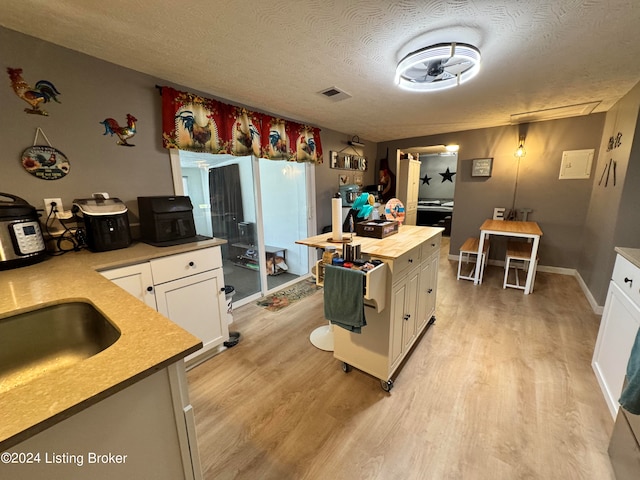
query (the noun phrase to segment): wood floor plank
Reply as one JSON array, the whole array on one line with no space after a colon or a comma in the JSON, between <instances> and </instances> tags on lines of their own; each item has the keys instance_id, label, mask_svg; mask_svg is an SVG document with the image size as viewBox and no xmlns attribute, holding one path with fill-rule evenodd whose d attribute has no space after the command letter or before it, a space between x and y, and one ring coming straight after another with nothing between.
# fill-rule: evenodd
<instances>
[{"instance_id":1,"label":"wood floor plank","mask_svg":"<svg viewBox=\"0 0 640 480\"><path fill-rule=\"evenodd\" d=\"M188 372L189 387L196 418L201 460L205 479L435 479L589 479L606 480L614 478L606 450L613 423L590 365L600 318L592 312L574 277L538 272L534 293L525 296L520 290L502 288L502 268L488 266L482 285L456 280L457 262L447 259L448 245L444 238L440 259L436 324L425 333L395 379L395 385L390 394L383 392L377 379L355 369L346 375L331 353L315 349L308 339L312 329L325 324L321 291L274 314L252 304L236 309L232 329L242 332L240 343Z\"/></svg>"}]
</instances>

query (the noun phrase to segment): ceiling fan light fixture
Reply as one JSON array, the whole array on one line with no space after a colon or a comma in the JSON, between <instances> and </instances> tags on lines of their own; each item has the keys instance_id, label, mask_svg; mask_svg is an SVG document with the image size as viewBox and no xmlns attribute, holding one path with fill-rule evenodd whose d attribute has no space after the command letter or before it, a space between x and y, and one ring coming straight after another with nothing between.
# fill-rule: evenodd
<instances>
[{"instance_id":1,"label":"ceiling fan light fixture","mask_svg":"<svg viewBox=\"0 0 640 480\"><path fill-rule=\"evenodd\" d=\"M434 91L454 87L466 82L476 76L480 69L480 62L481 58L480 51L475 47L469 44L452 42L453 43L441 43L420 49L406 55L397 65L395 79L395 83L403 89L417 91Z\"/></svg>"}]
</instances>

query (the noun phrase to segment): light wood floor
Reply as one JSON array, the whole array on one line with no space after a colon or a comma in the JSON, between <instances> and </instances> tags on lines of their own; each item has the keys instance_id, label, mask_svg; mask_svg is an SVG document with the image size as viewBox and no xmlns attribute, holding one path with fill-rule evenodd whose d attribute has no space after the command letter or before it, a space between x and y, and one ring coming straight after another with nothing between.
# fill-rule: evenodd
<instances>
[{"instance_id":1,"label":"light wood floor","mask_svg":"<svg viewBox=\"0 0 640 480\"><path fill-rule=\"evenodd\" d=\"M590 365L599 323L573 277L538 272L534 293L526 296L519 290L502 288L502 268L488 266L482 286L455 279L457 262L448 260L446 241L441 252L436 324L428 330L394 380L396 384L389 394L383 391L378 380L355 369L346 375L331 354L314 348L307 337L314 328L324 324L321 291L275 314L252 304L235 310L232 328L243 333L239 344L188 372L191 397L195 412L202 465L205 479L381 479L499 479L583 479L606 480L614 478L606 451L613 423Z\"/></svg>"}]
</instances>

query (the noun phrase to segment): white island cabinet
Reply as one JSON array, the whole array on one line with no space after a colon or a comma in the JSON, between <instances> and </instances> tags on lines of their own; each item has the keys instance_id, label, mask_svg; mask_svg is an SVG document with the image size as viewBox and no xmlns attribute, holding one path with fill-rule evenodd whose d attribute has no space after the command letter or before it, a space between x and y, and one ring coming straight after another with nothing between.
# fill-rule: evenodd
<instances>
[{"instance_id":1,"label":"white island cabinet","mask_svg":"<svg viewBox=\"0 0 640 480\"><path fill-rule=\"evenodd\" d=\"M334 357L343 362L343 370L348 372L351 366L380 379L383 390L388 391L394 386L392 378L423 333L435 320L438 262L442 228L402 225L397 234L381 239L355 236L352 243L361 245L361 251L366 258L381 260L384 265L373 270L377 275L366 275L366 288L368 292L377 292L373 295L365 295L365 316L367 324L361 329L361 333L354 333L338 327L333 327L334 343ZM326 234L298 241L297 243L319 248L331 245Z\"/></svg>"},{"instance_id":2,"label":"white island cabinet","mask_svg":"<svg viewBox=\"0 0 640 480\"><path fill-rule=\"evenodd\" d=\"M618 400L622 391L627 365L636 335L640 326L640 269L637 264L640 259L640 250L637 261L632 262L634 249L622 249L616 248L617 256L607 296L596 343L592 362L592 366L612 416L615 420L619 406ZM629 254L623 256L620 252Z\"/></svg>"},{"instance_id":3,"label":"white island cabinet","mask_svg":"<svg viewBox=\"0 0 640 480\"><path fill-rule=\"evenodd\" d=\"M221 350L225 341L229 338L221 254L218 246L156 258L139 264L102 271L100 273L137 298L141 300L189 332L202 340L204 348L184 358L188 367L194 366Z\"/></svg>"}]
</instances>

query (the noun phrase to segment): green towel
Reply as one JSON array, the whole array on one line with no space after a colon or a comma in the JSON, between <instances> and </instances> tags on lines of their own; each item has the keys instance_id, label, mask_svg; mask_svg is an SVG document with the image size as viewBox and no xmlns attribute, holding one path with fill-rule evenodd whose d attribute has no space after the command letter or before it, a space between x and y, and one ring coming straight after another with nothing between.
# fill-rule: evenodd
<instances>
[{"instance_id":1,"label":"green towel","mask_svg":"<svg viewBox=\"0 0 640 480\"><path fill-rule=\"evenodd\" d=\"M623 391L619 400L620 405L631 413L636 415L640 415L640 329L639 329L633 346L631 352L627 367L627 386Z\"/></svg>"},{"instance_id":2,"label":"green towel","mask_svg":"<svg viewBox=\"0 0 640 480\"><path fill-rule=\"evenodd\" d=\"M365 277L363 272L340 267L325 265L324 294L324 311L325 317L334 324L354 333L361 333L361 327L366 325L364 310L363 290Z\"/></svg>"}]
</instances>

